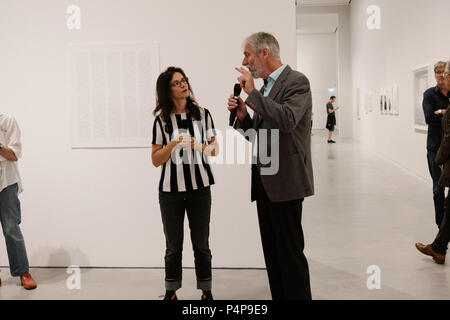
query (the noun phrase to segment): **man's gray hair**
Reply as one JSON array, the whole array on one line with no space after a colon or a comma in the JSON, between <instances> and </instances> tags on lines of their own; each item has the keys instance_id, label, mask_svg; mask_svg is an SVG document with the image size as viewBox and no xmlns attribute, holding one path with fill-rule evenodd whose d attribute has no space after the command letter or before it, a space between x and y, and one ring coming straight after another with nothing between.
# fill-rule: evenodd
<instances>
[{"instance_id":1,"label":"man's gray hair","mask_svg":"<svg viewBox=\"0 0 450 320\"><path fill-rule=\"evenodd\" d=\"M450 73L450 60L449 60L446 65L445 73L446 71L446 73Z\"/></svg>"},{"instance_id":2,"label":"man's gray hair","mask_svg":"<svg viewBox=\"0 0 450 320\"><path fill-rule=\"evenodd\" d=\"M279 44L276 38L271 34L264 32L259 32L251 35L246 39L244 43L246 44L248 43L256 53L260 53L265 47L269 51L270 55L275 59L280 59L280 49Z\"/></svg>"},{"instance_id":3,"label":"man's gray hair","mask_svg":"<svg viewBox=\"0 0 450 320\"><path fill-rule=\"evenodd\" d=\"M448 66L448 63L443 61L441 61L437 62L434 66L434 71L437 72L435 71L439 68Z\"/></svg>"}]
</instances>

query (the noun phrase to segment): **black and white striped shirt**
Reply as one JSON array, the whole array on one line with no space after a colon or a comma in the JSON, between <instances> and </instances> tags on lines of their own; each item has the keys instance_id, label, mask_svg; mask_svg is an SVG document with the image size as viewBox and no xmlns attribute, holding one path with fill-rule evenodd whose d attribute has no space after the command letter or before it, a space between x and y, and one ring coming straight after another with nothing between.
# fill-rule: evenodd
<instances>
[{"instance_id":1,"label":"black and white striped shirt","mask_svg":"<svg viewBox=\"0 0 450 320\"><path fill-rule=\"evenodd\" d=\"M201 189L214 184L214 178L207 156L196 150L183 150L181 145L177 145L172 152L171 157L167 162L163 164L159 186L159 190L165 192L181 192ZM159 114L155 119L153 127L153 135L152 144L156 144L165 146L176 136L183 133L188 133L195 138L196 141L206 144L216 135L212 116L206 108L199 107L200 110L201 120L192 120L190 113L175 114L171 113L171 126L168 126L169 132L165 130L167 125Z\"/></svg>"}]
</instances>

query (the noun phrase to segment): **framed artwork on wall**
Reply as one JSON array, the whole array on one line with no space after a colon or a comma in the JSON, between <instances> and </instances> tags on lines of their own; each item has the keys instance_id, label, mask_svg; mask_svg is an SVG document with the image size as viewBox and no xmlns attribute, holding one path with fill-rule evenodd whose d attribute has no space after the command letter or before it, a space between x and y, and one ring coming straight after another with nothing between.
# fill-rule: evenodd
<instances>
[{"instance_id":1,"label":"framed artwork on wall","mask_svg":"<svg viewBox=\"0 0 450 320\"><path fill-rule=\"evenodd\" d=\"M365 113L366 115L370 112L372 111L373 95L371 91L370 91L366 93L365 98Z\"/></svg>"},{"instance_id":2,"label":"framed artwork on wall","mask_svg":"<svg viewBox=\"0 0 450 320\"><path fill-rule=\"evenodd\" d=\"M393 87L388 87L387 90L387 113L390 115L394 114L393 113L393 106L392 108L393 100L393 93L392 91Z\"/></svg>"},{"instance_id":3,"label":"framed artwork on wall","mask_svg":"<svg viewBox=\"0 0 450 320\"><path fill-rule=\"evenodd\" d=\"M430 87L430 65L426 65L421 67L413 69L414 81L414 125L415 129L422 131L427 130L427 126L426 124L422 106L423 100L423 95L426 90Z\"/></svg>"},{"instance_id":4,"label":"framed artwork on wall","mask_svg":"<svg viewBox=\"0 0 450 320\"><path fill-rule=\"evenodd\" d=\"M377 98L375 94L374 95L373 91L369 91L369 110L367 111L372 112L373 112L374 106L376 106L377 102Z\"/></svg>"},{"instance_id":5,"label":"framed artwork on wall","mask_svg":"<svg viewBox=\"0 0 450 320\"><path fill-rule=\"evenodd\" d=\"M384 88L380 89L379 98L379 102L380 114L384 115L384 89L382 89Z\"/></svg>"},{"instance_id":6,"label":"framed artwork on wall","mask_svg":"<svg viewBox=\"0 0 450 320\"><path fill-rule=\"evenodd\" d=\"M399 115L399 88L397 84L392 87L393 102L392 106L393 106L392 114L395 115Z\"/></svg>"},{"instance_id":7,"label":"framed artwork on wall","mask_svg":"<svg viewBox=\"0 0 450 320\"><path fill-rule=\"evenodd\" d=\"M361 119L360 102L360 88L356 88L356 108L357 116L357 120L360 120Z\"/></svg>"},{"instance_id":8,"label":"framed artwork on wall","mask_svg":"<svg viewBox=\"0 0 450 320\"><path fill-rule=\"evenodd\" d=\"M95 148L151 148L150 136L152 127L152 106L155 100L155 91L148 88L156 88L156 81L160 72L159 43L131 42L102 42L98 43L72 43L68 45L70 74L71 128L72 141L70 146L74 149Z\"/></svg>"}]
</instances>

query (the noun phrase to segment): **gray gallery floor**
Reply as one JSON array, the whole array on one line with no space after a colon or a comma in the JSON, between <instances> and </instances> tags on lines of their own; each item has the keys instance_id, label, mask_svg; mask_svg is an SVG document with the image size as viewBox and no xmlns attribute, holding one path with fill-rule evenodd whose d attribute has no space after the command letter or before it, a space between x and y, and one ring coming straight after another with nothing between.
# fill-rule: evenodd
<instances>
[{"instance_id":1,"label":"gray gallery floor","mask_svg":"<svg viewBox=\"0 0 450 320\"><path fill-rule=\"evenodd\" d=\"M450 299L450 261L445 265L436 265L430 258L420 255L413 246L416 241L430 242L438 231L434 223L431 184L405 170L389 160L372 153L353 141L340 140L335 146L327 144L325 134L317 131L313 137L313 157L315 173L316 196L305 201L303 223L306 241L306 253L310 267L313 299ZM34 291L25 291L19 285L19 279L10 277L8 268L3 267L0 274L3 284L0 288L0 300L5 299L159 299L164 290L163 285L164 269L81 269L81 289L68 290L66 284L68 276L65 269L37 268L30 270L40 286ZM271 299L265 270L231 270L215 269L213 273L214 281L214 295L216 299ZM180 299L200 299L200 292L195 289L195 271L187 268L184 272L184 287L177 293ZM368 290L367 283L369 266L378 266L380 273L380 289Z\"/></svg>"}]
</instances>

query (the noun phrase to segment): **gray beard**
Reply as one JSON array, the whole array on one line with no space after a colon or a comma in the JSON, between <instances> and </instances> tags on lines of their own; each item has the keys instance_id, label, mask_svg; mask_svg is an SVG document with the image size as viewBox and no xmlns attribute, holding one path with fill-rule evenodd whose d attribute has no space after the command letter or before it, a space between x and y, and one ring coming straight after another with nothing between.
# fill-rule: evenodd
<instances>
[{"instance_id":1,"label":"gray beard","mask_svg":"<svg viewBox=\"0 0 450 320\"><path fill-rule=\"evenodd\" d=\"M256 79L260 77L259 73L255 70L256 71L252 71L250 72L252 76L252 77Z\"/></svg>"}]
</instances>

